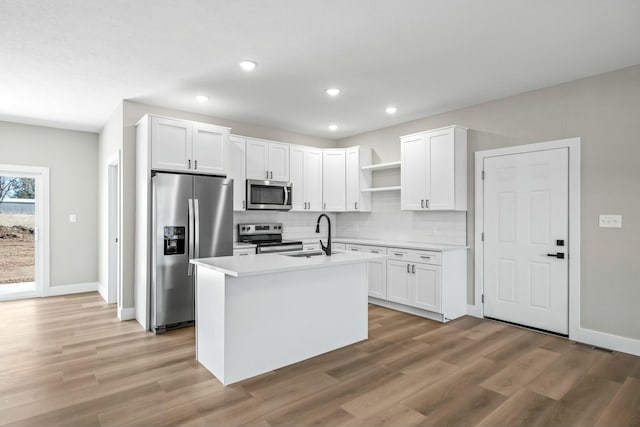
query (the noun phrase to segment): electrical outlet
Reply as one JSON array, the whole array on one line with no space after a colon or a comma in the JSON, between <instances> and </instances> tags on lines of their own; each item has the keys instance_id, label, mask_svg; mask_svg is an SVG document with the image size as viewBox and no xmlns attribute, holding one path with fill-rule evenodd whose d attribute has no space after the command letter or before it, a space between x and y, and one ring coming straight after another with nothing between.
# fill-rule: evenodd
<instances>
[{"instance_id":1,"label":"electrical outlet","mask_svg":"<svg viewBox=\"0 0 640 427\"><path fill-rule=\"evenodd\" d=\"M622 228L622 215L599 215L599 228Z\"/></svg>"},{"instance_id":2,"label":"electrical outlet","mask_svg":"<svg viewBox=\"0 0 640 427\"><path fill-rule=\"evenodd\" d=\"M74 223L77 221L77 217L76 214L70 214L69 217L69 221L70 223Z\"/></svg>"}]
</instances>

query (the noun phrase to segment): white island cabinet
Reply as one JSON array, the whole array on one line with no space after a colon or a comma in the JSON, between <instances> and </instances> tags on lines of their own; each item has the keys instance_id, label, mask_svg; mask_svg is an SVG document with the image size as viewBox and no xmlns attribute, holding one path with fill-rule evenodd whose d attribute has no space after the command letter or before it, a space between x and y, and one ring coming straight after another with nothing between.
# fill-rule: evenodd
<instances>
[{"instance_id":1,"label":"white island cabinet","mask_svg":"<svg viewBox=\"0 0 640 427\"><path fill-rule=\"evenodd\" d=\"M282 254L268 254L198 259L190 261L196 265L196 359L223 383L227 385L367 339L368 335L367 262L376 259L385 259L386 254L339 252L328 256L314 256L292 257Z\"/></svg>"}]
</instances>

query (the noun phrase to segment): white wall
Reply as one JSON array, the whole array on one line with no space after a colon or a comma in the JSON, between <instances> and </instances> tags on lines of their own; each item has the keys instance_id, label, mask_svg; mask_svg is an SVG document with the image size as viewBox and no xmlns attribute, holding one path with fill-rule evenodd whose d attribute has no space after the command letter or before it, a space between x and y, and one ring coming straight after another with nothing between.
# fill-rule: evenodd
<instances>
[{"instance_id":1,"label":"white wall","mask_svg":"<svg viewBox=\"0 0 640 427\"><path fill-rule=\"evenodd\" d=\"M0 122L0 158L2 163L29 166L49 167L50 174L50 287L54 288L69 285L80 285L89 284L94 286L98 279L98 210L97 185L98 135L94 133L66 130L5 122ZM77 214L77 222L69 223L69 214Z\"/></svg>"},{"instance_id":2,"label":"white wall","mask_svg":"<svg viewBox=\"0 0 640 427\"><path fill-rule=\"evenodd\" d=\"M106 294L108 285L108 213L108 164L113 158L117 157L122 149L123 141L123 105L119 104L106 123L99 135L98 166L97 173L98 177L99 229L99 281L103 298Z\"/></svg>"},{"instance_id":3,"label":"white wall","mask_svg":"<svg viewBox=\"0 0 640 427\"><path fill-rule=\"evenodd\" d=\"M399 136L425 130L456 124L469 128L468 195L467 236L472 249L474 244L474 153L481 150L574 137L582 137L582 216L581 325L586 328L640 340L638 324L638 302L640 298L640 263L637 258L640 250L640 200L638 196L640 147L638 123L640 119L640 65L629 68L466 108L359 135L339 141L341 147L359 145L372 146L381 162L400 159ZM598 229L598 214L623 214L623 229ZM400 212L398 199L396 212L389 211L385 220L402 230L407 216ZM469 262L469 301L473 303L473 250ZM374 197L374 208L385 202ZM341 230L344 214L339 214L338 221ZM421 213L428 222L433 213Z\"/></svg>"}]
</instances>

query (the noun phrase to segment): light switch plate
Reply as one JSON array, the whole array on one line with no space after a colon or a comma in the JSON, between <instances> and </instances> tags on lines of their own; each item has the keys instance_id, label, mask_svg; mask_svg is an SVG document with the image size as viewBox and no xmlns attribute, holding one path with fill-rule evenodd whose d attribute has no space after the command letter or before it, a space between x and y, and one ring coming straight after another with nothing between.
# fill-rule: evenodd
<instances>
[{"instance_id":1,"label":"light switch plate","mask_svg":"<svg viewBox=\"0 0 640 427\"><path fill-rule=\"evenodd\" d=\"M69 217L69 221L70 223L74 223L77 221L77 217L76 214L70 214Z\"/></svg>"},{"instance_id":2,"label":"light switch plate","mask_svg":"<svg viewBox=\"0 0 640 427\"><path fill-rule=\"evenodd\" d=\"M599 228L622 228L622 215L599 215Z\"/></svg>"}]
</instances>

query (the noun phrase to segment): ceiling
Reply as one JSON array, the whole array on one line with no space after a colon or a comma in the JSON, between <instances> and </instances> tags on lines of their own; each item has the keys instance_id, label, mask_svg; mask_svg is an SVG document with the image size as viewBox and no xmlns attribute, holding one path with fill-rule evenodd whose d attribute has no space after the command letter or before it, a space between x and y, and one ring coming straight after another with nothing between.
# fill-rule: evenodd
<instances>
[{"instance_id":1,"label":"ceiling","mask_svg":"<svg viewBox=\"0 0 640 427\"><path fill-rule=\"evenodd\" d=\"M169 1L165 0L0 0L0 119L98 132L122 98L332 139L336 139L446 111L640 63L640 0L625 0L206 0ZM253 72L242 71L237 64L247 58L260 63ZM327 97L325 89L338 86L343 92L336 98ZM194 98L198 93L209 96L209 103L197 103ZM383 111L388 104L399 108L393 117ZM327 130L330 123L338 124L338 131Z\"/></svg>"}]
</instances>

